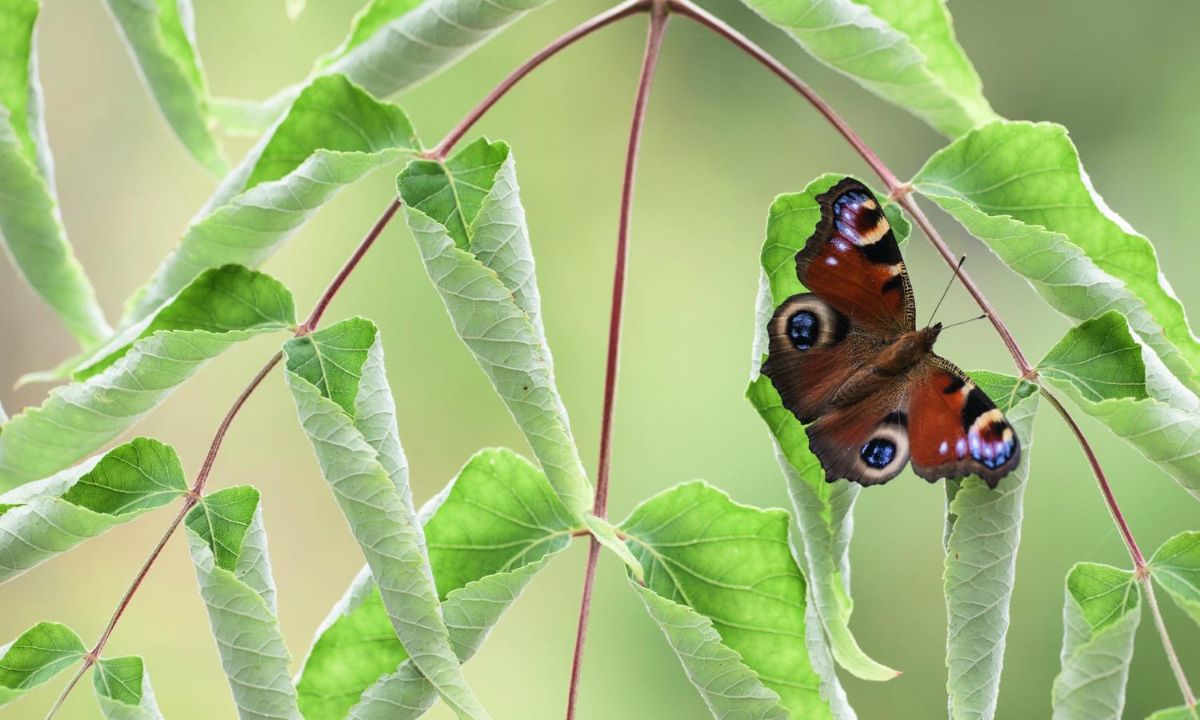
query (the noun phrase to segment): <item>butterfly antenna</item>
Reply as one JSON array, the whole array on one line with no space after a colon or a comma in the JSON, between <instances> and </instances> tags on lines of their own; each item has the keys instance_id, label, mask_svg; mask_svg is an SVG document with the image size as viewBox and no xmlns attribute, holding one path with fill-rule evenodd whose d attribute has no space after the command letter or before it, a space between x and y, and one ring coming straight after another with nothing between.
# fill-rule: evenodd
<instances>
[{"instance_id":1,"label":"butterfly antenna","mask_svg":"<svg viewBox=\"0 0 1200 720\"><path fill-rule=\"evenodd\" d=\"M943 326L942 329L943 331L947 329L986 318L987 316L985 313L980 315L972 318L947 325Z\"/></svg>"},{"instance_id":2,"label":"butterfly antenna","mask_svg":"<svg viewBox=\"0 0 1200 720\"><path fill-rule=\"evenodd\" d=\"M930 325L937 312L947 295L950 288L953 284L954 280L957 276L959 270L965 262L966 256L962 254L938 302L935 306L927 325Z\"/></svg>"}]
</instances>

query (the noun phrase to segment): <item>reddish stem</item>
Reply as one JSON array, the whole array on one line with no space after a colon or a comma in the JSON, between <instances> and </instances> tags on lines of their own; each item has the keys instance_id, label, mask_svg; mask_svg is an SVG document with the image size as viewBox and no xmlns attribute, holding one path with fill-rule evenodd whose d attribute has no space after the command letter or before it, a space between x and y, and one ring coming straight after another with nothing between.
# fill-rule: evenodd
<instances>
[{"instance_id":1,"label":"reddish stem","mask_svg":"<svg viewBox=\"0 0 1200 720\"><path fill-rule=\"evenodd\" d=\"M205 458L193 484L185 496L183 506L166 529L128 587L99 639L91 651L85 655L82 665L69 682L45 718L49 720L56 714L80 679L97 660L138 589L187 514L200 500L225 437L234 419L248 400L283 357L282 351L277 351L257 373L239 395L226 413L217 429ZM326 308L350 275L396 213L400 206L400 200L393 200L328 285L316 303L307 320L297 328L295 335L302 336L315 330Z\"/></svg>"},{"instance_id":2,"label":"reddish stem","mask_svg":"<svg viewBox=\"0 0 1200 720\"><path fill-rule=\"evenodd\" d=\"M615 403L628 255L628 244L637 162L648 100L660 54L668 17L666 2L656 1L651 8L651 17L635 99L625 161L611 304L598 468L593 514L601 518L606 517ZM566 717L571 720L575 717L583 656L600 545L593 536L590 543L573 657Z\"/></svg>"},{"instance_id":3,"label":"reddish stem","mask_svg":"<svg viewBox=\"0 0 1200 720\"><path fill-rule=\"evenodd\" d=\"M548 59L567 47L597 30L628 16L649 10L651 6L651 0L629 0L593 17L557 38L513 71L467 114L428 154L432 159L443 160L458 141L518 82Z\"/></svg>"},{"instance_id":4,"label":"reddish stem","mask_svg":"<svg viewBox=\"0 0 1200 720\"><path fill-rule=\"evenodd\" d=\"M390 203L329 284L316 303L309 316L298 330L297 335L303 335L312 332L319 323L325 311L346 280L392 219L401 206L400 199L394 199Z\"/></svg>"}]
</instances>

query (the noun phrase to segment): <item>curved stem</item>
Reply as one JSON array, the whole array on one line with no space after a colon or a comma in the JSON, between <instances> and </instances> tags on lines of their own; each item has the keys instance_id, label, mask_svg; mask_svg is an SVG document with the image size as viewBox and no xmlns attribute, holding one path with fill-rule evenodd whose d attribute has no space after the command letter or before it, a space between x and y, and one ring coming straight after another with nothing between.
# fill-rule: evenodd
<instances>
[{"instance_id":1,"label":"curved stem","mask_svg":"<svg viewBox=\"0 0 1200 720\"><path fill-rule=\"evenodd\" d=\"M611 450L628 253L628 243L638 155L649 96L662 46L662 42L668 19L667 4L656 0L651 9L651 17L635 99L625 160L611 303L599 456L593 513L602 518L606 517L611 458ZM591 537L573 656L566 717L570 720L574 719L582 668L582 659L590 613L591 601L600 546L596 538Z\"/></svg>"},{"instance_id":2,"label":"curved stem","mask_svg":"<svg viewBox=\"0 0 1200 720\"><path fill-rule=\"evenodd\" d=\"M193 484L185 496L184 503L130 583L96 644L84 657L82 665L69 682L47 714L46 720L50 720L55 715L84 674L94 665L140 586L187 514L200 500L225 437L234 419L248 400L283 357L282 351L276 351L240 393L219 424L204 460ZM396 213L400 206L400 200L392 200L378 219L322 293L307 320L297 328L295 335L300 336L310 333L317 327L324 312L350 275Z\"/></svg>"},{"instance_id":3,"label":"curved stem","mask_svg":"<svg viewBox=\"0 0 1200 720\"><path fill-rule=\"evenodd\" d=\"M1171 641L1157 601L1153 584L1148 572L1138 573L1138 579L1143 587L1145 596L1173 673L1184 697L1185 703L1193 718L1197 718L1197 700L1191 689L1177 654Z\"/></svg>"},{"instance_id":4,"label":"curved stem","mask_svg":"<svg viewBox=\"0 0 1200 720\"><path fill-rule=\"evenodd\" d=\"M1041 393L1050 403L1067 424L1082 448L1096 478L1107 506L1120 532L1134 564L1135 570L1139 575L1144 574L1146 561L1116 500L1106 476L1089 442L1072 416L1061 402L1044 384L1039 382L1038 386Z\"/></svg>"},{"instance_id":5,"label":"curved stem","mask_svg":"<svg viewBox=\"0 0 1200 720\"><path fill-rule=\"evenodd\" d=\"M434 160L443 160L458 141L518 82L548 59L577 41L618 20L650 9L652 0L627 0L622 3L593 17L557 38L513 71L467 114L428 154Z\"/></svg>"}]
</instances>

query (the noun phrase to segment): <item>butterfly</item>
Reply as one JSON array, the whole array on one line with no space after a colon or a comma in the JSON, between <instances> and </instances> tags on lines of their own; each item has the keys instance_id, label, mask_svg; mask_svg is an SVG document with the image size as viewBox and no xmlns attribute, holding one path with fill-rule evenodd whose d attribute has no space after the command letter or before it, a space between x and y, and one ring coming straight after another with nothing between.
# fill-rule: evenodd
<instances>
[{"instance_id":1,"label":"butterfly","mask_svg":"<svg viewBox=\"0 0 1200 720\"><path fill-rule=\"evenodd\" d=\"M810 448L825 469L827 482L843 478L865 485L883 484L897 475L911 460L915 473L929 481L977 474L994 488L1019 462L1020 443L1013 429L993 401L954 364L931 351L942 329L941 322L917 330L912 287L894 234L878 201L862 183L847 177L817 198L822 214L813 234L796 257L797 278L811 292L793 295L780 304L768 323L769 353L761 372L770 378L783 403L806 427Z\"/></svg>"}]
</instances>

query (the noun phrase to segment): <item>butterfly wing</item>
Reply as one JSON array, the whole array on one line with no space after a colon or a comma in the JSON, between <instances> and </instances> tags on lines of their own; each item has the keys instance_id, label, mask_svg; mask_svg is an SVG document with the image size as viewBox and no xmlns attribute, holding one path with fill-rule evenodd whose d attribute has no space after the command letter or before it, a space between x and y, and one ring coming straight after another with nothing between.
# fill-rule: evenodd
<instances>
[{"instance_id":1,"label":"butterfly wing","mask_svg":"<svg viewBox=\"0 0 1200 720\"><path fill-rule=\"evenodd\" d=\"M814 233L796 257L797 273L800 280L811 292L819 296L839 312L849 317L860 330L892 337L915 328L915 309L912 289L895 236L878 201L866 186L852 178L846 178L816 198L821 209L821 218Z\"/></svg>"},{"instance_id":2,"label":"butterfly wing","mask_svg":"<svg viewBox=\"0 0 1200 720\"><path fill-rule=\"evenodd\" d=\"M769 377L786 407L803 423L812 422L825 410L833 396L851 376L870 360L878 350L879 343L869 336L855 332L852 320L815 294L798 294L787 299L776 310L768 325L769 355L762 369L763 374Z\"/></svg>"},{"instance_id":3,"label":"butterfly wing","mask_svg":"<svg viewBox=\"0 0 1200 720\"><path fill-rule=\"evenodd\" d=\"M932 482L938 479L978 475L994 489L1001 479L1017 466L1020 456L1020 443L1013 429L995 403L958 368L940 356L932 354L911 373L908 410L911 457L915 473Z\"/></svg>"},{"instance_id":4,"label":"butterfly wing","mask_svg":"<svg viewBox=\"0 0 1200 720\"><path fill-rule=\"evenodd\" d=\"M873 395L858 403L838 408L823 416L806 428L810 448L822 465L828 482L843 478L865 485L883 484L897 475L907 465L910 455L910 446L907 415L900 409L906 402L902 388L897 388L898 392L892 395Z\"/></svg>"}]
</instances>

